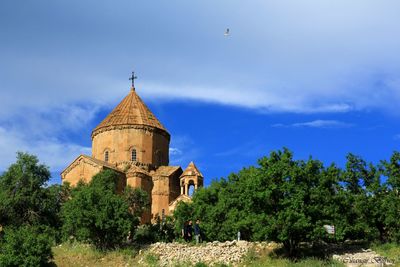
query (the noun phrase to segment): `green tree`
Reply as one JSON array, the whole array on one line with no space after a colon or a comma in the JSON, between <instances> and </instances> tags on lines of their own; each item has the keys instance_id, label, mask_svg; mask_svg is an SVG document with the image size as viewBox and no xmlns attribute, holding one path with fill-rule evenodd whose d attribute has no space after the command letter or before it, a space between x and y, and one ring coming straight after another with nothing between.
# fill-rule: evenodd
<instances>
[{"instance_id":1,"label":"green tree","mask_svg":"<svg viewBox=\"0 0 400 267\"><path fill-rule=\"evenodd\" d=\"M337 205L341 207L340 214L341 217L339 223L342 227L338 228L339 231L344 239L373 240L379 236L379 232L376 226L378 225L376 210L379 200L376 195L379 191L380 183L379 178L379 174L376 168L373 164L368 164L360 157L350 153L347 156L346 168L341 172L340 181L342 188L339 195L339 200Z\"/></svg>"},{"instance_id":2,"label":"green tree","mask_svg":"<svg viewBox=\"0 0 400 267\"><path fill-rule=\"evenodd\" d=\"M47 266L53 256L52 255L51 247L53 238L37 226L29 226L25 225L17 228L13 228L9 227L5 228L5 232L4 236L0 242L0 266L7 267L26 267Z\"/></svg>"},{"instance_id":3,"label":"green tree","mask_svg":"<svg viewBox=\"0 0 400 267\"><path fill-rule=\"evenodd\" d=\"M6 172L0 176L0 224L7 225L19 226L23 224L51 224L55 217L57 211L49 200L51 199L48 191L45 187L46 183L50 178L50 173L48 167L38 163L38 159L34 156L25 153L17 152L17 162L11 165Z\"/></svg>"},{"instance_id":4,"label":"green tree","mask_svg":"<svg viewBox=\"0 0 400 267\"><path fill-rule=\"evenodd\" d=\"M174 215L177 221L181 225L183 220L200 218L202 222L201 226L209 240L218 240L222 241L235 239L239 231L242 239L257 241L266 240L274 240L283 243L288 252L291 256L295 255L301 242L309 241L328 240L333 239L324 232L323 224L332 224L334 220L336 195L340 189L338 182L339 169L333 165L326 169L320 161L311 158L306 161L294 160L293 155L287 148L282 151L274 152L258 161L259 167L244 168L236 174L232 174L226 179L212 182L208 188L199 189L194 195L192 204L183 204L178 207Z\"/></svg>"},{"instance_id":5,"label":"green tree","mask_svg":"<svg viewBox=\"0 0 400 267\"><path fill-rule=\"evenodd\" d=\"M47 263L51 256L51 246L54 242L54 238L58 236L57 232L61 225L59 213L62 204L66 198L65 194L68 190L66 186L55 185L48 187L45 186L51 176L48 167L39 163L37 157L25 153L17 152L17 162L13 164L0 176L0 225L4 226L4 231L0 235L1 240L0 261L0 266L38 266Z\"/></svg>"},{"instance_id":6,"label":"green tree","mask_svg":"<svg viewBox=\"0 0 400 267\"><path fill-rule=\"evenodd\" d=\"M290 256L295 256L302 242L314 243L343 241L347 239L371 241L375 240L400 242L400 224L398 218L400 211L400 152L394 152L389 161L383 161L377 166L353 154L348 154L345 169L340 169L334 163L325 168L320 161L310 158L306 160L295 160L292 153L287 149L271 152L269 156L260 159L257 166L245 168L227 178L213 181L209 187L200 189L195 192L192 203L179 204L174 214L179 231L185 220L199 218L202 222L201 226L209 240L233 240L239 230L243 239L250 240L273 240L282 243ZM327 234L323 225L335 225L335 235Z\"/></svg>"},{"instance_id":7,"label":"green tree","mask_svg":"<svg viewBox=\"0 0 400 267\"><path fill-rule=\"evenodd\" d=\"M390 161L381 161L381 172L387 179L384 185L384 187L380 196L381 204L381 211L379 215L381 216L384 226L385 233L385 237L388 241L400 243L400 220L398 219L400 212L400 152L395 151L391 156Z\"/></svg>"},{"instance_id":8,"label":"green tree","mask_svg":"<svg viewBox=\"0 0 400 267\"><path fill-rule=\"evenodd\" d=\"M271 190L271 196L273 200L270 206L272 213L269 213L269 218L266 223L269 238L282 242L290 256L295 256L297 252L300 242L313 241L320 238L324 216L326 220L326 213L324 214L324 209L317 200L321 200L322 190L319 179L323 170L322 163L311 158L307 161L294 161L292 153L286 149L282 152L280 151L271 153L270 158L266 158L259 160L262 167L263 175L268 176L273 183L268 185L267 190Z\"/></svg>"},{"instance_id":9,"label":"green tree","mask_svg":"<svg viewBox=\"0 0 400 267\"><path fill-rule=\"evenodd\" d=\"M175 237L177 236L175 232L175 224L172 217L166 216L163 220L158 217L157 216L156 223L152 224L146 224L140 225L137 229L133 238L133 241L139 244L145 244L159 242L170 242L174 241Z\"/></svg>"},{"instance_id":10,"label":"green tree","mask_svg":"<svg viewBox=\"0 0 400 267\"><path fill-rule=\"evenodd\" d=\"M178 208L181 208L180 213L175 211L174 216L178 224L177 230L182 229L184 221L200 219L204 240L218 240L222 241L236 239L237 227L226 220L233 217L231 215L238 211L229 204L233 203L228 200L233 200L233 198L226 198L229 183L224 178L219 181L213 181L209 187L200 189L196 191L193 197L193 204L186 204L178 205Z\"/></svg>"},{"instance_id":11,"label":"green tree","mask_svg":"<svg viewBox=\"0 0 400 267\"><path fill-rule=\"evenodd\" d=\"M140 217L144 212L149 210L150 206L149 196L148 196L147 192L139 188L133 188L129 186L127 186L124 191L124 197L129 205L129 209L133 216L141 218Z\"/></svg>"},{"instance_id":12,"label":"green tree","mask_svg":"<svg viewBox=\"0 0 400 267\"><path fill-rule=\"evenodd\" d=\"M62 210L63 225L62 229L64 238L68 238L73 237L80 241L93 243L98 249L106 249L118 247L124 243L129 234L134 234L135 227L139 224L139 219L129 211L130 203L121 195L116 192L119 177L118 173L111 170L105 170L94 176L88 185L80 185L77 189L72 191L72 198L63 205Z\"/></svg>"},{"instance_id":13,"label":"green tree","mask_svg":"<svg viewBox=\"0 0 400 267\"><path fill-rule=\"evenodd\" d=\"M179 237L181 237L181 232L186 221L193 220L193 212L194 212L192 203L189 203L181 201L183 202L179 202L174 211L173 217L175 218L175 234Z\"/></svg>"}]
</instances>

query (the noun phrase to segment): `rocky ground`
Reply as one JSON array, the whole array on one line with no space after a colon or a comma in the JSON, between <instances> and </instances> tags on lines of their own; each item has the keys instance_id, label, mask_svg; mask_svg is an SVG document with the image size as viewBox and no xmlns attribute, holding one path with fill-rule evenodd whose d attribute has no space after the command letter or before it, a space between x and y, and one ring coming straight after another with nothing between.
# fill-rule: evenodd
<instances>
[{"instance_id":1,"label":"rocky ground","mask_svg":"<svg viewBox=\"0 0 400 267\"><path fill-rule=\"evenodd\" d=\"M279 246L276 242L258 242L236 241L216 242L205 243L198 245L183 243L154 243L144 250L139 252L139 264L145 264L147 255L154 255L158 260L156 265L163 266L173 266L179 263L186 263L192 265L201 262L211 266L221 263L232 266L236 266L248 256L250 251L256 255L267 254ZM346 248L343 250L332 247L329 250L333 259L343 263L348 267L359 267L364 266L368 267L383 266L394 266L393 262L379 255L375 252L369 249L356 249Z\"/></svg>"},{"instance_id":2,"label":"rocky ground","mask_svg":"<svg viewBox=\"0 0 400 267\"><path fill-rule=\"evenodd\" d=\"M204 243L198 246L184 243L156 243L151 245L146 251L146 253L151 253L157 256L159 260L158 263L161 266L170 266L180 262L194 264L201 262L211 266L221 263L227 264L235 266L247 255L250 249L253 249L256 253L262 250L269 249L271 250L278 246L276 243L259 242L233 241L222 242L214 241L216 242ZM142 253L143 255L139 263L143 263L145 260L145 254Z\"/></svg>"}]
</instances>

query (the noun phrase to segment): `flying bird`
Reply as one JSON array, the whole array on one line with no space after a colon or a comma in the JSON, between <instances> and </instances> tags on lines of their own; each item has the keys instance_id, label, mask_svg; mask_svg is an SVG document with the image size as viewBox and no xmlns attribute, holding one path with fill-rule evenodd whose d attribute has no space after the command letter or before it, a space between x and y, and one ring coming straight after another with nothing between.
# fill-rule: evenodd
<instances>
[{"instance_id":1,"label":"flying bird","mask_svg":"<svg viewBox=\"0 0 400 267\"><path fill-rule=\"evenodd\" d=\"M224 34L224 36L229 36L230 35L229 28L227 28Z\"/></svg>"}]
</instances>

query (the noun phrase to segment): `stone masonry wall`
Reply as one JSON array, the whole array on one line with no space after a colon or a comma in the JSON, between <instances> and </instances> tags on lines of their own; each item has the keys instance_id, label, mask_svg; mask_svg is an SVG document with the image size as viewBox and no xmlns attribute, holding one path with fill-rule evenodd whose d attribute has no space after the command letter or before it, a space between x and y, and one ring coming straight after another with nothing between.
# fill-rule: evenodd
<instances>
[{"instance_id":1,"label":"stone masonry wall","mask_svg":"<svg viewBox=\"0 0 400 267\"><path fill-rule=\"evenodd\" d=\"M257 251L265 249L271 249L276 247L276 243L259 242L233 241L221 242L215 241L208 243L204 243L197 245L183 243L156 243L151 245L144 253L140 252L142 255L139 263L144 263L145 259L146 253L151 253L158 257L160 266L173 266L177 263L190 263L194 265L199 261L211 266L218 263L222 263L229 264L234 266L241 262L248 253L251 248Z\"/></svg>"}]
</instances>

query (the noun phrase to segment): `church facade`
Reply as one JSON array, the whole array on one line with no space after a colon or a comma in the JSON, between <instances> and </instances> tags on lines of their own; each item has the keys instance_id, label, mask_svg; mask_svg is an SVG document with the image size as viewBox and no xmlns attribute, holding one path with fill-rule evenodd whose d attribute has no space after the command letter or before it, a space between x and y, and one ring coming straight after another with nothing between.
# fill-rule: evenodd
<instances>
[{"instance_id":1,"label":"church facade","mask_svg":"<svg viewBox=\"0 0 400 267\"><path fill-rule=\"evenodd\" d=\"M189 187L193 186L195 190L203 185L203 176L194 163L190 163L185 170L178 166L169 166L169 154L170 134L149 109L137 94L133 84L129 93L99 125L93 129L91 137L92 141L92 155L80 155L67 167L62 171L61 176L63 182L69 182L73 187L81 180L87 184L94 175L105 169L115 170L120 176L119 190L122 191L127 185L136 188L140 188L147 192L150 198L151 209L142 218L142 222L148 222L153 221L158 217L171 214L179 201L190 201Z\"/></svg>"}]
</instances>

